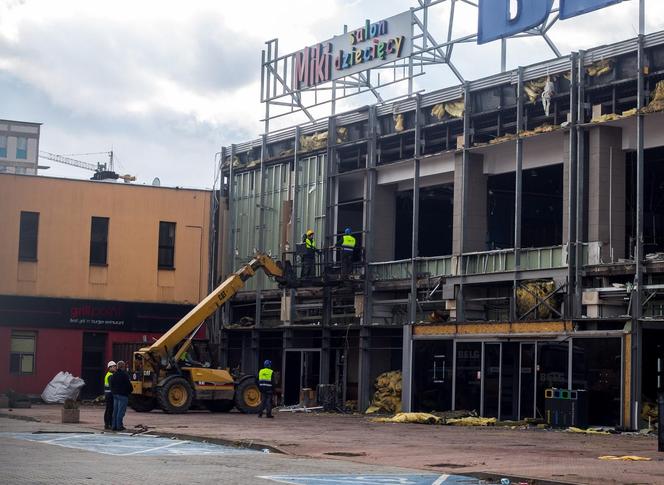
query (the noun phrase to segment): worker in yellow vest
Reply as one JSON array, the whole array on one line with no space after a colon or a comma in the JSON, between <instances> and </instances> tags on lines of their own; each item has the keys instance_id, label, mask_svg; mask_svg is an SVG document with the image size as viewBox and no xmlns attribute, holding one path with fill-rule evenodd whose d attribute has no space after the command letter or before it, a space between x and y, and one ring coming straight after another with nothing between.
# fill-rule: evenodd
<instances>
[{"instance_id":1,"label":"worker in yellow vest","mask_svg":"<svg viewBox=\"0 0 664 485\"><path fill-rule=\"evenodd\" d=\"M116 363L112 360L107 363L107 371L104 378L104 395L105 401L104 424L104 429L112 429L113 402L113 395L110 388L110 378L117 369Z\"/></svg>"},{"instance_id":2,"label":"worker in yellow vest","mask_svg":"<svg viewBox=\"0 0 664 485\"><path fill-rule=\"evenodd\" d=\"M307 279L315 276L314 266L315 264L315 257L317 250L313 230L309 229L303 237L304 253L302 256L302 262L301 279Z\"/></svg>"},{"instance_id":3,"label":"worker in yellow vest","mask_svg":"<svg viewBox=\"0 0 664 485\"><path fill-rule=\"evenodd\" d=\"M270 360L264 360L264 367L260 370L258 375L259 387L261 393L262 401L260 410L257 417L261 418L264 410L266 413L266 418L273 418L272 411L272 400L274 384L274 373L271 368L272 364Z\"/></svg>"},{"instance_id":4,"label":"worker in yellow vest","mask_svg":"<svg viewBox=\"0 0 664 485\"><path fill-rule=\"evenodd\" d=\"M347 276L351 274L352 270L352 265L355 248L356 244L356 240L354 236L352 236L350 228L346 228L343 235L341 247L342 251L342 272L343 276Z\"/></svg>"}]
</instances>

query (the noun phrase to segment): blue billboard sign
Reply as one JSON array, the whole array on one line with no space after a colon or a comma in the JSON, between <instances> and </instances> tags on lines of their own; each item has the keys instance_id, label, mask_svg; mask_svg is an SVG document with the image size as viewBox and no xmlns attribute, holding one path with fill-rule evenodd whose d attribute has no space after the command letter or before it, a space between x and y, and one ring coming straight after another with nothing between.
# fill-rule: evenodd
<instances>
[{"instance_id":1,"label":"blue billboard sign","mask_svg":"<svg viewBox=\"0 0 664 485\"><path fill-rule=\"evenodd\" d=\"M479 0L478 44L483 44L495 40L512 36L541 25L548 17L553 5L553 0L517 0L517 11L513 16L510 10L510 0ZM567 19L619 3L624 0L560 0L559 15L561 19Z\"/></svg>"}]
</instances>

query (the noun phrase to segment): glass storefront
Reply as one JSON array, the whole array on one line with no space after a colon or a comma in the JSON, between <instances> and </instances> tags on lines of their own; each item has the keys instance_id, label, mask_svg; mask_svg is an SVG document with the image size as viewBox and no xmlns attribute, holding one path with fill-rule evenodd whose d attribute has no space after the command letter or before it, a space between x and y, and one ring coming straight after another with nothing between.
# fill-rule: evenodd
<instances>
[{"instance_id":1,"label":"glass storefront","mask_svg":"<svg viewBox=\"0 0 664 485\"><path fill-rule=\"evenodd\" d=\"M591 424L616 426L620 424L622 342L621 337L603 338L575 338L562 341L514 341L414 340L413 348L412 410L420 411L473 410L486 417L495 417L501 420L518 420L535 417L543 418L545 414L544 390L552 387L587 391Z\"/></svg>"}]
</instances>

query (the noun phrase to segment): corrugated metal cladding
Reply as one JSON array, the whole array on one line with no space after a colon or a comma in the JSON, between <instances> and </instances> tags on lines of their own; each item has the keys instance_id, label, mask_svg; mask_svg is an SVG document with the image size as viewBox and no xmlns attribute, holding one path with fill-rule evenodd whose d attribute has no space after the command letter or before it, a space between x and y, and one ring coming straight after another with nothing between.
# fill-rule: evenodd
<instances>
[{"instance_id":1,"label":"corrugated metal cladding","mask_svg":"<svg viewBox=\"0 0 664 485\"><path fill-rule=\"evenodd\" d=\"M236 251L233 267L238 268L252 258L256 250L270 254L280 259L288 242L293 251L289 225L292 216L284 211L289 210L294 178L290 163L283 163L264 167L263 183L261 188L261 173L260 169L234 174L233 207L236 225L233 231ZM325 191L325 154L301 159L297 162L299 170L297 192L299 197L296 234L301 235L309 228L313 229L319 239L324 235ZM258 277L247 281L245 289L255 289ZM264 288L271 288L276 286L260 276ZM262 205L263 226L260 222Z\"/></svg>"}]
</instances>

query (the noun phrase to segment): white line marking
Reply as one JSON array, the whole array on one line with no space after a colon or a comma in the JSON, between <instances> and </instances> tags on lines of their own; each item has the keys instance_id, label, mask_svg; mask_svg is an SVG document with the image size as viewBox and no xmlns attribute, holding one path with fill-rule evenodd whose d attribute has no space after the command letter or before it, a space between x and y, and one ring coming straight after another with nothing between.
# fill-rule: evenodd
<instances>
[{"instance_id":1,"label":"white line marking","mask_svg":"<svg viewBox=\"0 0 664 485\"><path fill-rule=\"evenodd\" d=\"M443 474L435 480L432 484L433 485L441 485L448 477L449 479L449 475L445 474Z\"/></svg>"},{"instance_id":2,"label":"white line marking","mask_svg":"<svg viewBox=\"0 0 664 485\"><path fill-rule=\"evenodd\" d=\"M158 450L172 447L187 443L189 442L187 441L176 441L178 442L173 442L166 445L153 448L146 449L124 454L121 456L136 455L134 454L146 453Z\"/></svg>"},{"instance_id":3,"label":"white line marking","mask_svg":"<svg viewBox=\"0 0 664 485\"><path fill-rule=\"evenodd\" d=\"M44 443L51 443L68 439L81 437L86 436L88 435L86 434L79 434L75 435L71 435L57 438L50 440L45 441L35 440Z\"/></svg>"}]
</instances>

